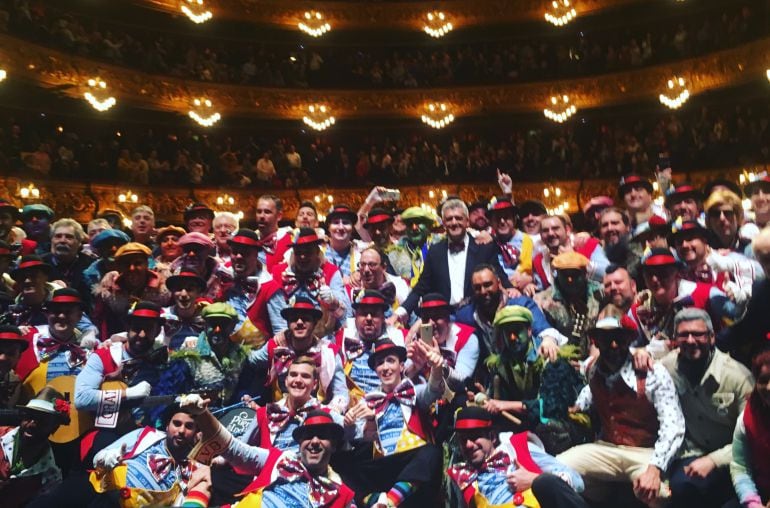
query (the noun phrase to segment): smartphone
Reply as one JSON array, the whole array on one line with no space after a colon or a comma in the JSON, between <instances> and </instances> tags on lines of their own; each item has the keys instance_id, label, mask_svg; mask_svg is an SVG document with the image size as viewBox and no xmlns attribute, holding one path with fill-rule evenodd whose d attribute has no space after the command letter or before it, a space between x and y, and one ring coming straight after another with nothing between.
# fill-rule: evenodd
<instances>
[{"instance_id":1,"label":"smartphone","mask_svg":"<svg viewBox=\"0 0 770 508\"><path fill-rule=\"evenodd\" d=\"M400 190L396 189L386 189L380 193L380 195L383 201L399 201L401 196Z\"/></svg>"},{"instance_id":2,"label":"smartphone","mask_svg":"<svg viewBox=\"0 0 770 508\"><path fill-rule=\"evenodd\" d=\"M429 346L433 346L433 325L429 323L425 324L421 324L420 329L420 335L422 342Z\"/></svg>"}]
</instances>

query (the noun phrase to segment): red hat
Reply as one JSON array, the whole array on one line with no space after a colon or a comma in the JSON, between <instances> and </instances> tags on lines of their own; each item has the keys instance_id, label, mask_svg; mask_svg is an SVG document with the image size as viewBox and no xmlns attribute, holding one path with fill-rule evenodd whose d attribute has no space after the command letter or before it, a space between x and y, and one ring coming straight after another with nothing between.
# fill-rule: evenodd
<instances>
[{"instance_id":1,"label":"red hat","mask_svg":"<svg viewBox=\"0 0 770 508\"><path fill-rule=\"evenodd\" d=\"M515 216L519 209L515 206L511 200L504 197L493 197L489 202L487 206L487 214L490 215L497 212L502 212L511 211Z\"/></svg>"},{"instance_id":2,"label":"red hat","mask_svg":"<svg viewBox=\"0 0 770 508\"><path fill-rule=\"evenodd\" d=\"M486 429L491 429L493 426L493 418L490 412L478 406L467 406L462 408L456 413L454 431L470 431Z\"/></svg>"},{"instance_id":3,"label":"red hat","mask_svg":"<svg viewBox=\"0 0 770 508\"><path fill-rule=\"evenodd\" d=\"M344 431L342 426L335 422L330 413L322 410L312 410L307 413L301 425L295 428L292 433L293 439L298 443L315 436L321 435L324 439L328 437L331 441L341 442L344 436Z\"/></svg>"},{"instance_id":4,"label":"red hat","mask_svg":"<svg viewBox=\"0 0 770 508\"><path fill-rule=\"evenodd\" d=\"M614 206L614 200L608 196L601 195L592 197L583 207L583 213L587 215L595 208L606 208Z\"/></svg>"},{"instance_id":5,"label":"red hat","mask_svg":"<svg viewBox=\"0 0 770 508\"><path fill-rule=\"evenodd\" d=\"M629 191L632 187L639 186L644 187L651 195L653 191L653 184L647 179L635 174L630 174L621 178L619 185L619 194L622 199Z\"/></svg>"},{"instance_id":6,"label":"red hat","mask_svg":"<svg viewBox=\"0 0 770 508\"><path fill-rule=\"evenodd\" d=\"M648 254L643 257L641 261L643 267L673 266L678 266L679 263L670 250L665 248L655 248L650 250Z\"/></svg>"},{"instance_id":7,"label":"red hat","mask_svg":"<svg viewBox=\"0 0 770 508\"><path fill-rule=\"evenodd\" d=\"M362 306L377 306L387 310L389 306L385 299L384 295L380 292L376 290L367 290L369 289L359 292L352 303L352 308L355 310Z\"/></svg>"},{"instance_id":8,"label":"red hat","mask_svg":"<svg viewBox=\"0 0 770 508\"><path fill-rule=\"evenodd\" d=\"M23 337L21 331L16 326L8 325L0 325L0 342L12 342L16 343L21 346L21 352L27 349L29 345L29 341Z\"/></svg>"},{"instance_id":9,"label":"red hat","mask_svg":"<svg viewBox=\"0 0 770 508\"><path fill-rule=\"evenodd\" d=\"M351 209L348 205L344 204L338 204L333 206L326 216L326 223L327 225L337 218L345 218L349 220L354 225L357 223L358 217L356 212Z\"/></svg>"},{"instance_id":10,"label":"red hat","mask_svg":"<svg viewBox=\"0 0 770 508\"><path fill-rule=\"evenodd\" d=\"M85 305L79 292L72 288L61 288L54 291L50 300L46 301L44 305L48 308L66 305L79 305L82 309Z\"/></svg>"},{"instance_id":11,"label":"red hat","mask_svg":"<svg viewBox=\"0 0 770 508\"><path fill-rule=\"evenodd\" d=\"M182 236L179 241L179 245L183 248L188 245L199 245L211 249L212 249L216 246L209 236L203 233L199 232L189 232Z\"/></svg>"},{"instance_id":12,"label":"red hat","mask_svg":"<svg viewBox=\"0 0 770 508\"><path fill-rule=\"evenodd\" d=\"M11 277L13 280L18 282L28 271L37 269L43 271L48 276L50 276L51 270L51 266L43 261L38 255L27 255L22 258L18 266L10 272Z\"/></svg>"}]
</instances>

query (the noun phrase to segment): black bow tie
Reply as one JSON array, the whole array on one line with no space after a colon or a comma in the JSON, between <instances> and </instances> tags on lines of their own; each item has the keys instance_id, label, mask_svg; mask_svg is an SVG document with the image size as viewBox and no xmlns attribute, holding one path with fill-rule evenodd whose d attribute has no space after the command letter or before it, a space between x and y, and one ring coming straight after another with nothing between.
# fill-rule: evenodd
<instances>
[{"instance_id":1,"label":"black bow tie","mask_svg":"<svg viewBox=\"0 0 770 508\"><path fill-rule=\"evenodd\" d=\"M457 253L463 251L465 248L465 239L463 239L459 241L449 241L448 244L449 252L452 253Z\"/></svg>"}]
</instances>

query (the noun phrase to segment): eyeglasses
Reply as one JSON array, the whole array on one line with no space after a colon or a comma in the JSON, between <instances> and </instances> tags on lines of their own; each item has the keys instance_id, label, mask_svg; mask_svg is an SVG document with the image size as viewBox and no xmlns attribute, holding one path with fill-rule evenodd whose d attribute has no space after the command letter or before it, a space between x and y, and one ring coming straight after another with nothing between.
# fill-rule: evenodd
<instances>
[{"instance_id":1,"label":"eyeglasses","mask_svg":"<svg viewBox=\"0 0 770 508\"><path fill-rule=\"evenodd\" d=\"M363 262L359 262L358 265L360 269L367 268L371 270L373 270L380 266L380 263L372 262L367 262L369 263Z\"/></svg>"},{"instance_id":2,"label":"eyeglasses","mask_svg":"<svg viewBox=\"0 0 770 508\"><path fill-rule=\"evenodd\" d=\"M690 331L678 332L675 337L679 340L686 340L691 336L696 339L701 339L710 335L710 332L706 330L707 331Z\"/></svg>"},{"instance_id":3,"label":"eyeglasses","mask_svg":"<svg viewBox=\"0 0 770 508\"><path fill-rule=\"evenodd\" d=\"M735 211L731 209L726 210L718 209L712 209L708 211L708 217L711 219L719 219L723 215L727 220L731 220L735 218Z\"/></svg>"}]
</instances>

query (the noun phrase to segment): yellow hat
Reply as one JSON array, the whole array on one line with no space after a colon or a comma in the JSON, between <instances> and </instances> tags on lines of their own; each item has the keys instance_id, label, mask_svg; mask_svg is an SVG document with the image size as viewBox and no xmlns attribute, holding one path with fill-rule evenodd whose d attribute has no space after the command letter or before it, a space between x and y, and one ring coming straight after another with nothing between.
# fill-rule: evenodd
<instances>
[{"instance_id":1,"label":"yellow hat","mask_svg":"<svg viewBox=\"0 0 770 508\"><path fill-rule=\"evenodd\" d=\"M136 242L129 242L118 249L115 254L114 258L117 260L123 257L131 255L143 255L148 257L151 255L151 251L148 247L143 244Z\"/></svg>"},{"instance_id":2,"label":"yellow hat","mask_svg":"<svg viewBox=\"0 0 770 508\"><path fill-rule=\"evenodd\" d=\"M563 269L574 269L585 270L589 262L588 258L581 254L573 251L574 252L568 252L562 253L555 257L552 262L552 267L558 270Z\"/></svg>"}]
</instances>

